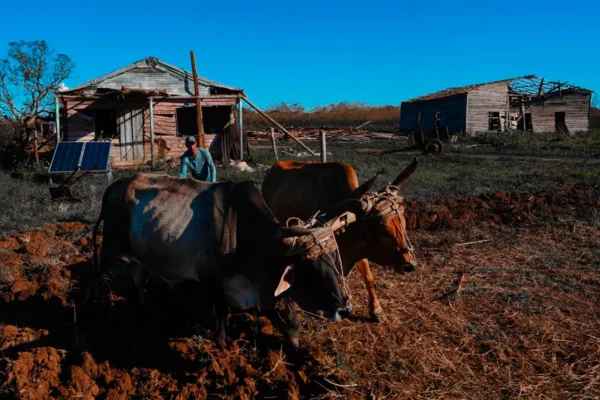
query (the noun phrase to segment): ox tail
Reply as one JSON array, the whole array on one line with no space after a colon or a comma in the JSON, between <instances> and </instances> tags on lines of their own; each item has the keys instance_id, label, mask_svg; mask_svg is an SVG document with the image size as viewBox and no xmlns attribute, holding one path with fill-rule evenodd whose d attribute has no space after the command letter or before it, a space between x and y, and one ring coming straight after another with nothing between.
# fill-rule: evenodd
<instances>
[{"instance_id":1,"label":"ox tail","mask_svg":"<svg viewBox=\"0 0 600 400\"><path fill-rule=\"evenodd\" d=\"M99 217L94 227L92 234L92 256L91 260L92 264L92 270L90 284L87 289L83 302L84 305L89 304L92 299L94 291L99 287L101 277L100 264L99 253L97 241L97 233L100 225L104 219L104 201L103 201Z\"/></svg>"},{"instance_id":2,"label":"ox tail","mask_svg":"<svg viewBox=\"0 0 600 400\"><path fill-rule=\"evenodd\" d=\"M93 246L92 263L94 274L97 274L99 271L99 253L97 241L97 233L100 225L104 219L104 207L102 206L100 214L96 223L93 230L92 236Z\"/></svg>"}]
</instances>

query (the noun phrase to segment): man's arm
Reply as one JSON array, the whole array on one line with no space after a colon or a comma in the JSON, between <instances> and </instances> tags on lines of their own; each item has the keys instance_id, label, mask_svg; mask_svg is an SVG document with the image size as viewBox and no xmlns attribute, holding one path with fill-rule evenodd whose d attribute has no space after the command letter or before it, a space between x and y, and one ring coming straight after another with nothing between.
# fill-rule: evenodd
<instances>
[{"instance_id":1,"label":"man's arm","mask_svg":"<svg viewBox=\"0 0 600 400\"><path fill-rule=\"evenodd\" d=\"M202 150L205 150L205 154L206 162L208 163L208 167L209 173L207 178L207 182L215 182L216 180L216 169L211 155L209 151L205 149Z\"/></svg>"},{"instance_id":2,"label":"man's arm","mask_svg":"<svg viewBox=\"0 0 600 400\"><path fill-rule=\"evenodd\" d=\"M180 162L181 163L179 177L182 178L186 178L187 176L187 161L185 157L181 157Z\"/></svg>"}]
</instances>

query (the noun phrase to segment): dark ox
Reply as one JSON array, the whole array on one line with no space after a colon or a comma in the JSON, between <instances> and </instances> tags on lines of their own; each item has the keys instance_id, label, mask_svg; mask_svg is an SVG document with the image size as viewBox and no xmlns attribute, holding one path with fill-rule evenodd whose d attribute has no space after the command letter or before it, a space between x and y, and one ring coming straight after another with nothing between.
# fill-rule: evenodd
<instances>
[{"instance_id":1,"label":"dark ox","mask_svg":"<svg viewBox=\"0 0 600 400\"><path fill-rule=\"evenodd\" d=\"M373 320L380 321L382 312L374 287L374 279L369 267L368 259L381 265L392 267L397 272L411 272L417 264L406 231L403 200L398 191L414 172L418 163L416 157L411 164L395 178L392 184L376 192L370 191L376 180L377 175L359 187L355 170L349 164L334 162L325 163L317 162L283 161L275 163L268 172L262 185L262 194L267 204L280 221L292 216L306 218L318 212L325 212L329 216L352 210L359 219L337 236L343 267L343 272L346 276L355 266L359 271L369 294L369 314Z\"/></svg>"},{"instance_id":2,"label":"dark ox","mask_svg":"<svg viewBox=\"0 0 600 400\"><path fill-rule=\"evenodd\" d=\"M225 339L224 320L227 311L226 302L237 309L244 310L255 308L270 310L283 295L290 298L302 308L312 313L321 313L330 320L335 320L344 305L335 272L342 267L334 264L338 253L327 253L309 239L321 236L329 240L327 250L336 239L331 227L309 229L283 226L272 214L258 191L251 182L206 183L190 179L182 179L165 176L137 174L133 177L119 180L110 185L104 193L101 213L94 231L94 243L99 224L104 221L101 250L98 268L102 273L125 257L130 259L131 274L144 305L143 285L149 277L160 277L171 286L184 280L200 281L216 288L216 305L220 342ZM297 347L297 317L293 308L289 303L284 316L287 328L284 334L291 344Z\"/></svg>"}]
</instances>

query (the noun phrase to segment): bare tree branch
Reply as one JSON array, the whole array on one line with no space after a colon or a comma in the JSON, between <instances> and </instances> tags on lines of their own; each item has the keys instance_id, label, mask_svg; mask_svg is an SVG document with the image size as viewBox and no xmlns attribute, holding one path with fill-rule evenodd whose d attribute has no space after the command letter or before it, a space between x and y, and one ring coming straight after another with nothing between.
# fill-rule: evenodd
<instances>
[{"instance_id":1,"label":"bare tree branch","mask_svg":"<svg viewBox=\"0 0 600 400\"><path fill-rule=\"evenodd\" d=\"M50 107L52 92L58 89L59 84L68 78L73 70L74 64L69 57L63 54L54 55L53 50L49 48L45 41L35 41L29 42L21 41L9 43L8 58L0 61L0 111L5 113L9 112L16 119L21 120L27 117L34 116Z\"/></svg>"}]
</instances>

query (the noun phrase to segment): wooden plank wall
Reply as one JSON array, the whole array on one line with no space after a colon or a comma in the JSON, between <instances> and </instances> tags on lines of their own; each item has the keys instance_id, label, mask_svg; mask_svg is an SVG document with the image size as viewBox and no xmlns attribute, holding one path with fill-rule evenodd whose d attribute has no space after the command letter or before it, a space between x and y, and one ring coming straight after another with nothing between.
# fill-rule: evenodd
<instances>
[{"instance_id":1,"label":"wooden plank wall","mask_svg":"<svg viewBox=\"0 0 600 400\"><path fill-rule=\"evenodd\" d=\"M440 127L447 126L450 133L454 133L465 130L466 95L460 94L439 99L412 103L402 103L401 108L401 113L400 130L403 132L415 132L421 130L435 130L435 123L436 113L440 111ZM417 117L419 112L421 113L420 119L420 123L417 127Z\"/></svg>"},{"instance_id":2,"label":"wooden plank wall","mask_svg":"<svg viewBox=\"0 0 600 400\"><path fill-rule=\"evenodd\" d=\"M143 136L143 156L138 159L122 158L122 149L120 137L112 139L111 160L113 167L130 167L151 162L150 123L148 103L144 101L115 101L105 100L99 101L89 100L81 101L67 101L67 115L72 117L84 110L86 115L93 114L93 110L102 109L143 109ZM183 137L177 137L177 123L176 110L184 105L183 103L163 102L158 101L154 105L155 137L155 156L157 161L161 155L164 160L174 159L177 163L179 158L186 150ZM83 134L80 126L69 123L79 118L68 119L67 133L69 141L80 140L93 140L92 124L86 124ZM206 134L205 138L207 149L216 135ZM161 150L162 144L166 145L165 150ZM141 150L141 146L138 146L138 154ZM72 135L74 131L79 133Z\"/></svg>"},{"instance_id":3,"label":"wooden plank wall","mask_svg":"<svg viewBox=\"0 0 600 400\"><path fill-rule=\"evenodd\" d=\"M589 130L590 93L573 93L571 94L566 94L561 98L557 96L548 100L542 104L533 106L525 113L531 113L533 129L536 132L555 132L555 112L565 112L566 125L570 133L574 133L580 131L585 131ZM510 111L517 111L515 108Z\"/></svg>"},{"instance_id":4,"label":"wooden plank wall","mask_svg":"<svg viewBox=\"0 0 600 400\"><path fill-rule=\"evenodd\" d=\"M194 88L191 74L186 83L174 76L151 67L146 67L142 68L134 68L113 77L104 80L99 86L99 88L120 90L124 86L130 88L145 88L166 90L172 95L194 95ZM206 96L210 95L210 88L201 84L199 85L200 95Z\"/></svg>"},{"instance_id":5,"label":"wooden plank wall","mask_svg":"<svg viewBox=\"0 0 600 400\"><path fill-rule=\"evenodd\" d=\"M478 90L473 91L468 94L467 127L467 132L472 134L476 133L489 131L489 112L498 112L501 117L505 116L508 104L508 89L506 84L497 88L490 85ZM504 118L500 119L504 122Z\"/></svg>"}]
</instances>

